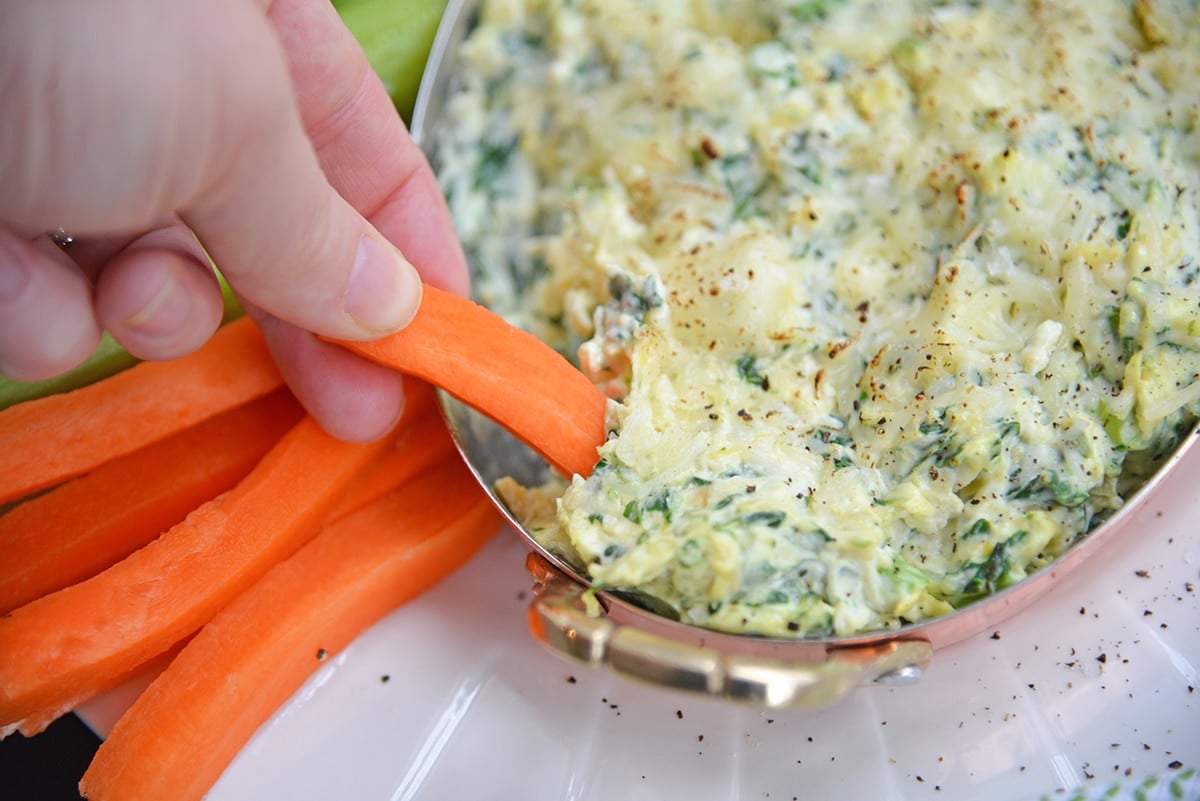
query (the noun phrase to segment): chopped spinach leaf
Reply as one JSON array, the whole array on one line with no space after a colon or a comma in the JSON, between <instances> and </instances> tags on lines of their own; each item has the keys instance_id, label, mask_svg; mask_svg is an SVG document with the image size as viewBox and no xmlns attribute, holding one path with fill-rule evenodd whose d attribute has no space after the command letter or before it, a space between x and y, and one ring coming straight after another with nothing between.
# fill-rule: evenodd
<instances>
[{"instance_id":1,"label":"chopped spinach leaf","mask_svg":"<svg viewBox=\"0 0 1200 801\"><path fill-rule=\"evenodd\" d=\"M785 521L786 515L783 511L775 510L759 511L750 513L744 516L744 521L749 524L762 523L771 528L777 528Z\"/></svg>"},{"instance_id":2,"label":"chopped spinach leaf","mask_svg":"<svg viewBox=\"0 0 1200 801\"><path fill-rule=\"evenodd\" d=\"M736 362L736 366L739 377L746 382L759 387L765 390L769 390L770 385L768 376L764 375L759 371L756 357L750 354L744 354L739 356Z\"/></svg>"}]
</instances>

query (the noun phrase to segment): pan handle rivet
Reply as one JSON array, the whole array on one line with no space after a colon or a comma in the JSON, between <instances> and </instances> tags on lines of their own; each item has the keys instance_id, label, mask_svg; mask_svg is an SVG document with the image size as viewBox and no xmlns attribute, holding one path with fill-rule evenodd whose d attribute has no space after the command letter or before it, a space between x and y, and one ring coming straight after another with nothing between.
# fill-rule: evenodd
<instances>
[{"instance_id":1,"label":"pan handle rivet","mask_svg":"<svg viewBox=\"0 0 1200 801\"><path fill-rule=\"evenodd\" d=\"M920 667L916 665L909 665L893 669L881 674L875 679L875 683L887 686L905 686L917 683L920 679L922 675L922 671Z\"/></svg>"}]
</instances>

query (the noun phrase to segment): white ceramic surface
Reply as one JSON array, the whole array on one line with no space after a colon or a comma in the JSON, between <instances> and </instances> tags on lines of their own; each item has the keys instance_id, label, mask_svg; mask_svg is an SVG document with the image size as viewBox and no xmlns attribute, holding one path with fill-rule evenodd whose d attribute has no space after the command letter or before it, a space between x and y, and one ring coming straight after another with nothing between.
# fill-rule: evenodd
<instances>
[{"instance_id":1,"label":"white ceramic surface","mask_svg":"<svg viewBox=\"0 0 1200 801\"><path fill-rule=\"evenodd\" d=\"M425 596L383 620L327 665L249 742L210 794L211 801L343 801L711 801L762 799L959 799L1013 801L1028 799L1200 797L1200 689L1200 449L1195 449L1114 541L1027 611L975 638L937 653L920 685L900 688L865 687L834 708L811 712L766 712L655 690L566 662L535 643L524 626L530 582L523 568L524 546L506 529L468 565ZM129 698L117 693L83 710L84 719L103 732Z\"/></svg>"}]
</instances>

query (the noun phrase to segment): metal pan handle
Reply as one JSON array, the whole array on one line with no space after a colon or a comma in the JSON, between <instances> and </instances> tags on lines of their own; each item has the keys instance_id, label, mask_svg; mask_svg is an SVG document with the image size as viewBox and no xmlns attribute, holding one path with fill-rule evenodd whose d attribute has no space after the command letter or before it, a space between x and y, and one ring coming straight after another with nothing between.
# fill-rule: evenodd
<instances>
[{"instance_id":1,"label":"metal pan handle","mask_svg":"<svg viewBox=\"0 0 1200 801\"><path fill-rule=\"evenodd\" d=\"M536 553L530 553L525 564L535 581L535 596L529 607L529 628L537 639L559 654L592 667L607 666L619 674L658 686L770 708L812 708L833 704L855 687L869 684L900 685L916 682L932 657L932 643L922 639L894 639L870 644L830 648L823 663L800 664L743 655L724 654L716 650L678 642L616 622L604 615L597 602L580 586Z\"/></svg>"}]
</instances>

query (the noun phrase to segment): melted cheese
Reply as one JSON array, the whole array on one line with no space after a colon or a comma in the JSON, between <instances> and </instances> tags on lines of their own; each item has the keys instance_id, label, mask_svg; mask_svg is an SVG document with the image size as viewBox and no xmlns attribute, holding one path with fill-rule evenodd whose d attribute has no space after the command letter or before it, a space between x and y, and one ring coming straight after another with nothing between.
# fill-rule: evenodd
<instances>
[{"instance_id":1,"label":"melted cheese","mask_svg":"<svg viewBox=\"0 0 1200 801\"><path fill-rule=\"evenodd\" d=\"M485 0L479 25L461 49L459 85L438 138L439 174L474 267L478 297L569 354L616 399L614 432L593 475L529 493L510 485L506 495L601 587L639 590L671 605L683 620L705 627L783 637L845 636L927 619L1003 588L1051 561L1114 509L1145 472L1134 467L1171 447L1200 404L1200 6L1186 0L1034 2L857 2L846 0Z\"/></svg>"}]
</instances>

